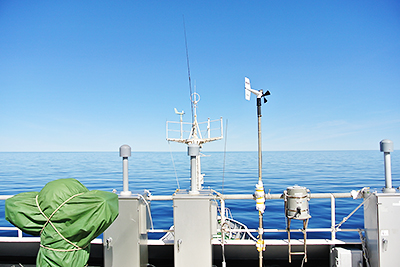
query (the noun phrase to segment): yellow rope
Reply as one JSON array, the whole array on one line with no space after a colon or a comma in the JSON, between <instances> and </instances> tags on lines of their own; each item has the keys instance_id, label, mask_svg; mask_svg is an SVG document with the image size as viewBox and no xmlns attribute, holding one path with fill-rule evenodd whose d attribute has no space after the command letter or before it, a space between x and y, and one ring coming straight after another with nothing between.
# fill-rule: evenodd
<instances>
[{"instance_id":1,"label":"yellow rope","mask_svg":"<svg viewBox=\"0 0 400 267\"><path fill-rule=\"evenodd\" d=\"M67 249L58 249L47 247L41 244L40 243L40 247L41 247L45 249L59 252L68 252L77 251L85 248L88 246L86 246L83 248Z\"/></svg>"},{"instance_id":2,"label":"yellow rope","mask_svg":"<svg viewBox=\"0 0 400 267\"><path fill-rule=\"evenodd\" d=\"M51 221L51 219L56 212L64 205L73 198L77 196L81 195L84 193L81 193L74 195L69 198L65 201L48 217L46 216L40 207L39 203L38 202L38 195L36 195L36 204L41 214L45 217L47 221L46 222L42 228L40 232L41 235L44 229L47 225L49 223L63 240L64 240L75 247L77 247L75 249L71 249L67 250L50 248L45 246L41 244L39 245L42 247L49 250L64 252L75 251L85 249L88 245L83 248L82 248L65 238L58 230Z\"/></svg>"}]
</instances>

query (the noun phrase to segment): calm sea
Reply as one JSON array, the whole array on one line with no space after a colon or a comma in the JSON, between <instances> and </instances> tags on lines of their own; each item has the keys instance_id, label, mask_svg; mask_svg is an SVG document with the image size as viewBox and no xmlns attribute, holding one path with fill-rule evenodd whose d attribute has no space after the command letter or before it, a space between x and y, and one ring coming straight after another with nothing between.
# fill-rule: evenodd
<instances>
[{"instance_id":1,"label":"calm sea","mask_svg":"<svg viewBox=\"0 0 400 267\"><path fill-rule=\"evenodd\" d=\"M312 193L347 192L367 186L378 191L384 186L383 154L378 151L268 152L263 152L263 179L266 191L275 194L281 193L289 186L298 185L308 187ZM61 178L76 178L90 190L95 189L109 191L122 191L122 162L118 152L49 152L27 153L1 152L0 157L0 195L9 195L29 191L39 191L47 182ZM147 188L154 195L172 195L177 188L188 189L190 185L189 176L189 159L186 152L135 152L129 160L130 191L141 193ZM205 175L205 186L226 194L253 194L258 178L258 165L257 152L220 152L202 152L206 155L202 159L202 171ZM253 200L232 200L226 202L234 218L254 229L258 227L258 214ZM317 228L330 227L330 199L311 199L310 204L310 212L312 217L309 222L309 227ZM264 221L265 228L286 228L283 200L267 200ZM173 223L172 202L152 201L152 213L155 229L168 229ZM338 223L362 202L361 200L345 199L337 199L336 223ZM400 159L395 151L392 155L392 164L393 186L397 188L400 184ZM341 227L346 228L363 228L363 209L361 208ZM4 218L4 201L0 201L0 226L11 226ZM339 233L338 238L357 238L359 234ZM266 238L286 237L278 234L267 234ZM323 236L329 238L329 233Z\"/></svg>"}]
</instances>

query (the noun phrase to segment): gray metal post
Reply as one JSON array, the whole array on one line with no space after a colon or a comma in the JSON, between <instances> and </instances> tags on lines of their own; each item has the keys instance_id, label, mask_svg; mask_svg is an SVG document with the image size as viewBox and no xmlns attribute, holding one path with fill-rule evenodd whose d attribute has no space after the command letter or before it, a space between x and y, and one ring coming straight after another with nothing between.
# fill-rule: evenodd
<instances>
[{"instance_id":1,"label":"gray metal post","mask_svg":"<svg viewBox=\"0 0 400 267\"><path fill-rule=\"evenodd\" d=\"M385 193L395 193L396 189L392 187L391 166L391 161L390 152L393 152L394 148L393 143L391 140L385 139L380 142L380 151L385 153L384 154L384 158L385 178L385 187L382 191Z\"/></svg>"},{"instance_id":2,"label":"gray metal post","mask_svg":"<svg viewBox=\"0 0 400 267\"><path fill-rule=\"evenodd\" d=\"M128 157L132 156L131 155L131 147L128 145L122 145L119 150L120 154L120 158L121 156L123 159L123 190L121 193L122 196L127 196L131 195L131 191L129 191L129 184L128 165Z\"/></svg>"},{"instance_id":3,"label":"gray metal post","mask_svg":"<svg viewBox=\"0 0 400 267\"><path fill-rule=\"evenodd\" d=\"M262 118L261 111L261 98L257 98L257 108L258 126L258 176L259 180L262 180L262 139L261 122L261 116Z\"/></svg>"},{"instance_id":4,"label":"gray metal post","mask_svg":"<svg viewBox=\"0 0 400 267\"><path fill-rule=\"evenodd\" d=\"M188 145L188 154L190 157L190 161L191 181L191 185L190 194L197 194L199 193L198 188L197 166L197 157L199 156L200 152L200 146L197 144L193 143Z\"/></svg>"},{"instance_id":5,"label":"gray metal post","mask_svg":"<svg viewBox=\"0 0 400 267\"><path fill-rule=\"evenodd\" d=\"M124 266L139 267L148 266L148 247L147 243L148 237L147 233L149 228L149 217L150 207L146 195L134 195L129 191L128 168L128 159L131 155L131 147L128 145L122 145L119 149L120 157L123 157L123 190L120 194L119 199L119 214L117 218L108 229L104 232L103 237L104 266L109 267Z\"/></svg>"},{"instance_id":6,"label":"gray metal post","mask_svg":"<svg viewBox=\"0 0 400 267\"><path fill-rule=\"evenodd\" d=\"M257 107L258 127L258 173L259 183L261 182L262 184L262 142L261 121L261 97L257 97L257 101L256 103ZM258 242L263 246L264 246L263 235L263 214L264 213L259 210L259 237ZM263 267L263 250L265 249L258 248L259 254L259 267Z\"/></svg>"}]
</instances>

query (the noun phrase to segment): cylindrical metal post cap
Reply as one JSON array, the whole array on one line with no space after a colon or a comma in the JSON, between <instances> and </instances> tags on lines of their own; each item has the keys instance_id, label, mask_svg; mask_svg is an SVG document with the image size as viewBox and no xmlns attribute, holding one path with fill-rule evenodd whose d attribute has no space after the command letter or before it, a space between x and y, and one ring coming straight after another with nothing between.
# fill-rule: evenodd
<instances>
[{"instance_id":1,"label":"cylindrical metal post cap","mask_svg":"<svg viewBox=\"0 0 400 267\"><path fill-rule=\"evenodd\" d=\"M193 143L188 145L188 155L191 156L198 156L200 153L200 146L197 144L193 144Z\"/></svg>"},{"instance_id":2,"label":"cylindrical metal post cap","mask_svg":"<svg viewBox=\"0 0 400 267\"><path fill-rule=\"evenodd\" d=\"M128 145L123 145L119 148L120 156L121 157L130 157L131 155L131 147Z\"/></svg>"},{"instance_id":3,"label":"cylindrical metal post cap","mask_svg":"<svg viewBox=\"0 0 400 267\"><path fill-rule=\"evenodd\" d=\"M380 142L380 151L383 152L393 152L394 150L394 146L392 141L387 139L385 139Z\"/></svg>"},{"instance_id":4,"label":"cylindrical metal post cap","mask_svg":"<svg viewBox=\"0 0 400 267\"><path fill-rule=\"evenodd\" d=\"M307 196L307 188L301 186L295 185L287 188L287 193L289 196L300 197Z\"/></svg>"}]
</instances>

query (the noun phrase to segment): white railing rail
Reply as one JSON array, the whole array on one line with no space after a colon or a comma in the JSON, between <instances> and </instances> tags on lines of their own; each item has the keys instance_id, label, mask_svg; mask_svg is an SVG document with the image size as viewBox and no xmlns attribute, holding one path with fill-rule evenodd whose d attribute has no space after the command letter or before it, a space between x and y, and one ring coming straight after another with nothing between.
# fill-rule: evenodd
<instances>
[{"instance_id":1,"label":"white railing rail","mask_svg":"<svg viewBox=\"0 0 400 267\"><path fill-rule=\"evenodd\" d=\"M336 227L336 198L352 198L351 193L315 193L310 195L309 193L310 199L330 199L331 205L331 228L307 228L306 232L331 232L331 240L333 243L336 239L336 232L357 232L361 229L342 229ZM224 203L226 199L227 200L253 200L254 196L251 194L229 194L225 195L219 194L215 198ZM159 196L151 195L150 200L153 201L160 201L173 200L173 196ZM283 199L283 194L269 194L269 193L265 195L266 200L272 200ZM287 232L286 228L284 229L270 229L266 228L263 233L274 233ZM247 232L258 233L259 229L233 229L229 231L236 232ZM157 229L152 230L148 231L154 233L166 232L170 232L172 230ZM302 229L291 229L291 232L302 232Z\"/></svg>"},{"instance_id":2,"label":"white railing rail","mask_svg":"<svg viewBox=\"0 0 400 267\"><path fill-rule=\"evenodd\" d=\"M336 227L336 204L335 202L336 198L350 198L353 196L349 193L318 193L316 194L310 194L310 199L316 198L323 198L330 199L331 203L331 228L307 228L306 232L331 232L331 240L333 243L336 239L336 232L357 232L361 229L342 229ZM221 202L225 202L225 200L249 200L254 199L254 196L250 194L233 194L225 195L219 194L215 197ZM163 196L150 195L149 200L152 201L169 201L173 200L173 195ZM15 227L0 227L0 236L2 238L1 231L18 231L18 238L23 239L22 231ZM283 194L266 194L266 200L272 200L283 199ZM263 233L274 233L287 232L286 228L284 229L270 229L266 228ZM150 233L164 233L171 232L174 230L166 229L152 229L147 231ZM229 231L236 232L249 232L256 233L260 230L256 229L233 229ZM8 198L12 197L12 195L0 195L0 200L5 200ZM302 229L291 229L291 232L302 232Z\"/></svg>"},{"instance_id":3,"label":"white railing rail","mask_svg":"<svg viewBox=\"0 0 400 267\"><path fill-rule=\"evenodd\" d=\"M1 234L1 231L17 231L18 235L18 238L22 239L23 238L22 231L16 227L1 227L0 225L0 232ZM0 200L5 200L12 197L14 195L0 195ZM0 234L0 238L2 235Z\"/></svg>"},{"instance_id":4,"label":"white railing rail","mask_svg":"<svg viewBox=\"0 0 400 267\"><path fill-rule=\"evenodd\" d=\"M167 121L166 124L166 139L183 139L189 138L189 136L191 132L193 124L189 122L185 122L181 121L182 122L172 121ZM218 131L218 136L223 136L223 123L222 116L221 118L213 120L208 119L207 121L198 123L197 124L199 127L201 136L203 136L203 133L206 138L213 138L212 133L215 133L215 131ZM180 126L179 129L171 128L170 125L175 125L173 124L177 124ZM171 137L169 133L179 133L179 138L175 136ZM216 125L215 127L216 122L219 122L217 127ZM188 136L185 138L186 134ZM205 125L207 126L202 126Z\"/></svg>"}]
</instances>

